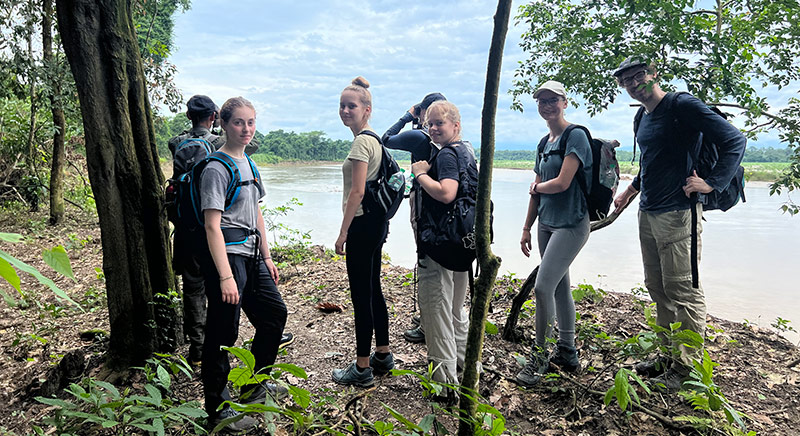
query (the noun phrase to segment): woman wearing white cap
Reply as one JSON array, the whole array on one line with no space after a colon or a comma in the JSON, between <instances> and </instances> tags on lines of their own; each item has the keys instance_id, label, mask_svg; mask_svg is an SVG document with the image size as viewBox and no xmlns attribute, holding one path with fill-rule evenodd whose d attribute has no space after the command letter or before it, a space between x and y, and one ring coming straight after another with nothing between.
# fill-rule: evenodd
<instances>
[{"instance_id":1,"label":"woman wearing white cap","mask_svg":"<svg viewBox=\"0 0 800 436\"><path fill-rule=\"evenodd\" d=\"M536 340L529 360L516 379L519 384L526 386L535 386L548 371L550 361L568 371L578 371L579 363L574 341L575 333L575 307L570 290L569 267L587 240L590 228L586 202L578 180L582 171L588 193L591 181L592 153L588 138L584 131L573 126L563 116L568 104L563 84L555 81L547 81L532 95L537 101L539 114L546 122L550 133L539 142L535 167L536 177L530 188L529 205L521 237L521 250L525 256L529 256L531 249L531 228L538 216L537 238L541 262L534 287L536 302L535 328ZM559 335L556 347L548 357L546 339L552 334L554 317L558 320Z\"/></svg>"}]
</instances>

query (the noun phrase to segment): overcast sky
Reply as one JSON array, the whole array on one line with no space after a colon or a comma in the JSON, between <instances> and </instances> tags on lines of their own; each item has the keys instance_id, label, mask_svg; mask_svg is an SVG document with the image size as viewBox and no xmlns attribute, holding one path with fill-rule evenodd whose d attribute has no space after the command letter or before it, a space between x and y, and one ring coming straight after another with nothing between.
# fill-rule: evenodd
<instances>
[{"instance_id":1,"label":"overcast sky","mask_svg":"<svg viewBox=\"0 0 800 436\"><path fill-rule=\"evenodd\" d=\"M461 110L463 137L478 146L480 137L480 118L488 55L496 2L483 0L420 2L369 0L241 0L234 2L218 0L195 0L190 10L175 16L175 48L171 60L178 68L176 83L187 101L192 94L208 94L220 107L227 98L241 95L252 101L257 109L257 129L263 133L279 129L298 132L321 130L333 139L352 139L352 134L338 118L338 101L341 90L360 74L370 81L373 98L372 128L381 134L428 92L441 92ZM515 68L525 55L519 46L521 27L510 27L506 41L496 125L497 149L533 149L546 130L531 98L525 97L526 112L510 111L511 97L506 93L511 86ZM632 140L632 99L623 93L608 110L593 118L589 117L584 106L567 108L567 120L587 125L596 137L617 139L628 149ZM779 145L764 137L760 145ZM514 1L512 18L522 1Z\"/></svg>"}]
</instances>

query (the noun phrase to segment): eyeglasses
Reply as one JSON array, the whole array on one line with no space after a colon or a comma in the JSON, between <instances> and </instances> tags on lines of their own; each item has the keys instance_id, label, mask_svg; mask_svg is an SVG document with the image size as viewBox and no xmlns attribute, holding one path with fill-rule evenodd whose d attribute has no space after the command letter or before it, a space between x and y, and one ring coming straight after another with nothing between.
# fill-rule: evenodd
<instances>
[{"instance_id":1,"label":"eyeglasses","mask_svg":"<svg viewBox=\"0 0 800 436\"><path fill-rule=\"evenodd\" d=\"M562 99L559 97L555 97L553 98L543 99L541 98L537 100L539 106L555 105Z\"/></svg>"},{"instance_id":2,"label":"eyeglasses","mask_svg":"<svg viewBox=\"0 0 800 436\"><path fill-rule=\"evenodd\" d=\"M629 87L635 84L638 84L644 80L646 73L647 75L647 70L641 70L632 76L627 77L619 79L619 83L621 87Z\"/></svg>"}]
</instances>

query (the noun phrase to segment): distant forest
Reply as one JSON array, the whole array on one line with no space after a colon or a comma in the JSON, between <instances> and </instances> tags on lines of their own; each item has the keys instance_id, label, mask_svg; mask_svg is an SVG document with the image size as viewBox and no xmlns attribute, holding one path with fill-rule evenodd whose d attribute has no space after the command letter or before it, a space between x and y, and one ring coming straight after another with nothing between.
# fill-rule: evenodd
<instances>
[{"instance_id":1,"label":"distant forest","mask_svg":"<svg viewBox=\"0 0 800 436\"><path fill-rule=\"evenodd\" d=\"M284 161L340 161L345 159L349 152L351 140L335 140L327 137L324 132L318 131L297 133L276 130L265 134L257 132L253 140L260 146L258 150L253 156L254 160L263 163L278 163ZM156 124L159 154L164 159L170 159L170 153L166 145L170 138L191 127L184 114L180 113L172 117L159 117ZM792 150L788 148L761 147L763 148L750 147L745 150L744 162L788 162ZM535 161L535 152L531 150L496 150L494 159L498 161ZM617 157L620 162L630 162L633 154L629 151L617 150ZM400 160L409 160L408 152L392 151L393 156ZM475 155L479 155L478 149Z\"/></svg>"}]
</instances>

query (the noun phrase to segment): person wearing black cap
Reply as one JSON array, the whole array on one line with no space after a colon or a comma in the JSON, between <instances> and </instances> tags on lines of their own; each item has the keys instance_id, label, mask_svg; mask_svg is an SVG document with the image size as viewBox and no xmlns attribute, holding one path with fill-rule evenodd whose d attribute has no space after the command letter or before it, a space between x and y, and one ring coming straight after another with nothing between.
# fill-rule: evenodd
<instances>
[{"instance_id":1,"label":"person wearing black cap","mask_svg":"<svg viewBox=\"0 0 800 436\"><path fill-rule=\"evenodd\" d=\"M206 315L206 299L204 282L199 263L192 246L191 236L177 225L175 231L173 255L173 266L176 273L182 276L183 288L184 332L189 337L189 362L194 365L199 365L201 361ZM173 179L191 169L194 164L207 157L208 151L201 147L192 147L193 153L176 159L176 150L181 143L191 138L200 138L208 142L215 150L221 147L225 142L224 138L214 134L210 130L217 121L219 108L207 95L195 95L188 100L186 115L192 122L192 128L170 139L168 145L173 157Z\"/></svg>"},{"instance_id":2,"label":"person wearing black cap","mask_svg":"<svg viewBox=\"0 0 800 436\"><path fill-rule=\"evenodd\" d=\"M421 102L414 105L393 125L385 132L382 138L383 144L388 148L411 152L411 163L423 160L430 160L433 155L438 152L439 148L436 144L432 142L428 134L425 117L427 110L432 103L446 99L444 95L437 92L433 92L426 95ZM419 316L413 316L412 321L413 327L404 332L403 336L408 342L421 343L425 341L425 332ZM454 273L456 301L464 301L468 284L468 274L464 272ZM409 200L412 229L416 235L415 206L415 198L419 183L413 180ZM467 150L472 153L474 158L474 151L469 141L464 141ZM412 122L412 130L400 132L408 122ZM461 311L453 314L455 320L460 321ZM460 362L463 362L463 356L461 356Z\"/></svg>"},{"instance_id":3,"label":"person wearing black cap","mask_svg":"<svg viewBox=\"0 0 800 436\"><path fill-rule=\"evenodd\" d=\"M706 306L702 287L699 282L693 283L691 245L692 233L697 239L695 262L699 262L702 204L697 201L697 193L705 194L728 186L743 156L746 140L742 133L698 99L686 93L667 93L660 88L656 69L642 57L628 57L613 74L620 87L624 88L632 98L642 103L635 139L641 150L640 171L629 187L615 198L615 205L619 211L639 192L639 231L646 287L657 308L656 323L668 331L678 321L681 330L691 330L704 337L706 321ZM674 360L667 356L660 356L652 361L641 362L635 366L637 372L653 377L651 383L655 389L663 391L678 391L689 373L693 360L702 359L702 348L691 348L679 345L680 357ZM719 159L710 176L704 179L697 176L691 155L697 155L702 135L719 147ZM698 217L693 230L691 215Z\"/></svg>"}]
</instances>

